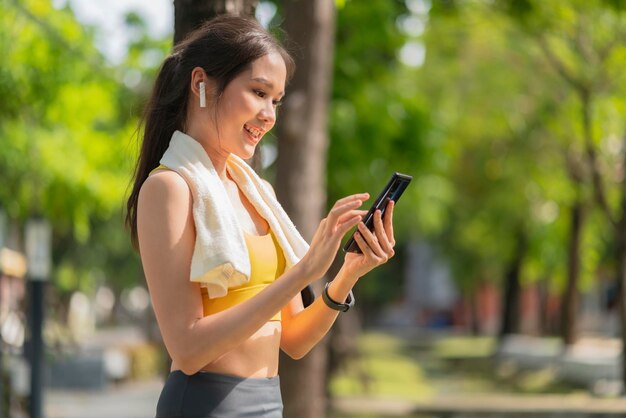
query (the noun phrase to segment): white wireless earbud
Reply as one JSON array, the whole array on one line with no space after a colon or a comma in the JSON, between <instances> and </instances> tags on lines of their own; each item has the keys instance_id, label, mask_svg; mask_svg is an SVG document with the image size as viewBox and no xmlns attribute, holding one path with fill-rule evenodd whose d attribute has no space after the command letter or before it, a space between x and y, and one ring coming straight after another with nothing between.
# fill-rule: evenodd
<instances>
[{"instance_id":1,"label":"white wireless earbud","mask_svg":"<svg viewBox=\"0 0 626 418\"><path fill-rule=\"evenodd\" d=\"M201 108L205 108L206 106L206 91L205 84L202 80L199 84L200 98L200 106Z\"/></svg>"}]
</instances>

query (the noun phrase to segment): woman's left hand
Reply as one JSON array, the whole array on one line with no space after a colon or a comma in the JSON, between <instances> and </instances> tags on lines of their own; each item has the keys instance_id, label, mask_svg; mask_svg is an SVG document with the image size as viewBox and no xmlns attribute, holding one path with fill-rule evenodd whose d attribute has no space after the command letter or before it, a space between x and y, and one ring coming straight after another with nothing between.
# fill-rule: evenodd
<instances>
[{"instance_id":1,"label":"woman's left hand","mask_svg":"<svg viewBox=\"0 0 626 418\"><path fill-rule=\"evenodd\" d=\"M357 253L349 252L345 254L344 264L342 268L347 274L359 277L363 276L374 268L387 262L395 254L394 250L395 242L392 222L393 218L394 201L390 200L387 205L384 220L382 219L380 209L374 213L374 232L370 231L362 221L357 226L358 230L354 235L356 242L363 253Z\"/></svg>"}]
</instances>

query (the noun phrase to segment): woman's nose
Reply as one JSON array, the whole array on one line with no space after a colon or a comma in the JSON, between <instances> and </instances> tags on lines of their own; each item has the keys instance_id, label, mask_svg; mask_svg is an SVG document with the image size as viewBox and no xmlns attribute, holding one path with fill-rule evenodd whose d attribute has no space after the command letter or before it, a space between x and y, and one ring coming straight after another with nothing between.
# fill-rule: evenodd
<instances>
[{"instance_id":1,"label":"woman's nose","mask_svg":"<svg viewBox=\"0 0 626 418\"><path fill-rule=\"evenodd\" d=\"M269 102L269 104L265 105L261 110L259 114L259 118L265 122L268 123L274 124L276 120L276 111L275 107L272 102Z\"/></svg>"}]
</instances>

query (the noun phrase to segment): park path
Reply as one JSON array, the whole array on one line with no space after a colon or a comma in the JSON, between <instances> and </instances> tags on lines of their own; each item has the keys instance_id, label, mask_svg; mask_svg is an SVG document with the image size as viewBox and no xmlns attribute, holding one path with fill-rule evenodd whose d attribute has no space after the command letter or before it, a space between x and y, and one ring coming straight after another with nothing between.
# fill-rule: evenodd
<instances>
[{"instance_id":1,"label":"park path","mask_svg":"<svg viewBox=\"0 0 626 418\"><path fill-rule=\"evenodd\" d=\"M466 396L446 395L419 403L371 398L340 398L333 401L333 408L340 416L351 417L411 417L472 418L476 417L493 418L520 418L524 417L543 418L611 418L626 417L626 398L604 399L593 398L587 395L534 395L530 396L508 395L476 395ZM153 417L161 385L161 380L149 380L112 386L103 391L50 390L46 392L45 404L45 418L142 418Z\"/></svg>"},{"instance_id":2,"label":"park path","mask_svg":"<svg viewBox=\"0 0 626 418\"><path fill-rule=\"evenodd\" d=\"M45 393L44 403L45 407L45 418L147 418L155 416L156 404L163 383L159 378L150 380L129 382L110 386L101 391L87 391L49 389Z\"/></svg>"},{"instance_id":3,"label":"park path","mask_svg":"<svg viewBox=\"0 0 626 418\"><path fill-rule=\"evenodd\" d=\"M367 398L344 398L335 400L332 407L343 416L356 416L366 415L370 417L412 417L463 418L520 418L524 417L541 418L621 418L626 417L626 399L622 398L606 399L599 399L584 395L533 395L529 396L511 395L488 395L441 396L421 403L405 402Z\"/></svg>"}]
</instances>

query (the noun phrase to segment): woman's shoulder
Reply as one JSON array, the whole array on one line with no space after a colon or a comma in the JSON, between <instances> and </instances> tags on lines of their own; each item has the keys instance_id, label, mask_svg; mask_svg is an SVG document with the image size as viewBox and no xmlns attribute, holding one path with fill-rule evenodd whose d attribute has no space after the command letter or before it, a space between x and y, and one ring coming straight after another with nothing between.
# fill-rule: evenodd
<instances>
[{"instance_id":1,"label":"woman's shoulder","mask_svg":"<svg viewBox=\"0 0 626 418\"><path fill-rule=\"evenodd\" d=\"M169 206L176 203L182 205L191 204L191 192L187 183L179 174L172 170L166 169L160 169L149 176L142 185L139 194L139 205L146 203L153 205L166 204Z\"/></svg>"}]
</instances>

